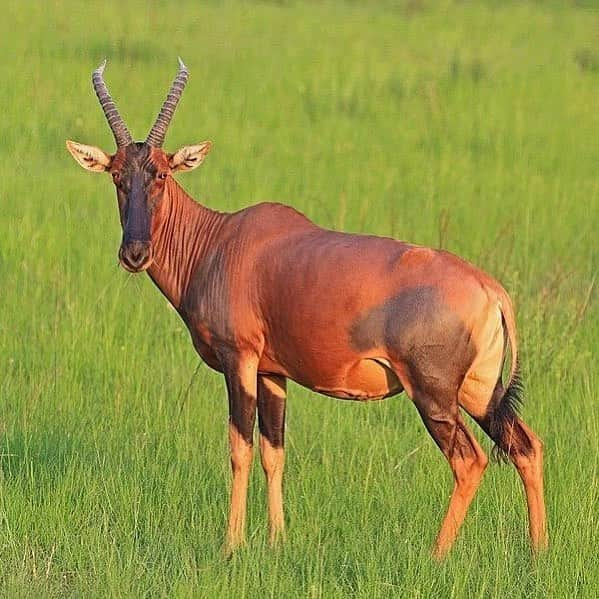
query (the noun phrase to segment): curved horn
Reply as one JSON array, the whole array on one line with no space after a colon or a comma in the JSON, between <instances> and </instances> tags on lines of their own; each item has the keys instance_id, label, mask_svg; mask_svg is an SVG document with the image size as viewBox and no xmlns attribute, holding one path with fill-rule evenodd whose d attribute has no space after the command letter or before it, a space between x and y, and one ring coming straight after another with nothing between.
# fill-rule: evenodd
<instances>
[{"instance_id":1,"label":"curved horn","mask_svg":"<svg viewBox=\"0 0 599 599\"><path fill-rule=\"evenodd\" d=\"M178 58L179 64L179 71L171 87L166 99L146 140L147 144L154 147L161 147L164 141L167 129L172 118L188 79L188 69L180 58Z\"/></svg>"},{"instance_id":2,"label":"curved horn","mask_svg":"<svg viewBox=\"0 0 599 599\"><path fill-rule=\"evenodd\" d=\"M106 64L106 59L93 73L92 80L94 89L114 136L118 147L127 146L133 142L132 137L118 111L109 93L103 78L103 74Z\"/></svg>"}]
</instances>

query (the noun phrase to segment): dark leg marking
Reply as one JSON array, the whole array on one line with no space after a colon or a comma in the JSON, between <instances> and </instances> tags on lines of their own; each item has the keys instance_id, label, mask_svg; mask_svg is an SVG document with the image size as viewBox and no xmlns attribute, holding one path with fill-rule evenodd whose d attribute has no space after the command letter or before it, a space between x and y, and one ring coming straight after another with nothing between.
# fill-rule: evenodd
<instances>
[{"instance_id":1,"label":"dark leg marking","mask_svg":"<svg viewBox=\"0 0 599 599\"><path fill-rule=\"evenodd\" d=\"M286 379L282 377L261 375L258 378L258 405L260 436L261 461L267 482L270 541L273 545L279 537L284 535L284 521L282 487L282 482L284 466L284 439L286 392Z\"/></svg>"},{"instance_id":2,"label":"dark leg marking","mask_svg":"<svg viewBox=\"0 0 599 599\"><path fill-rule=\"evenodd\" d=\"M414 400L423 419L425 426L448 461L453 474L455 483L446 514L437 537L433 556L439 559L444 557L453 545L467 512L469 506L479 485L488 461L486 456L460 415L457 405L457 399L448 398L439 402L419 395Z\"/></svg>"},{"instance_id":3,"label":"dark leg marking","mask_svg":"<svg viewBox=\"0 0 599 599\"><path fill-rule=\"evenodd\" d=\"M230 413L229 430L229 436L231 451L232 483L230 512L225 552L228 556L235 548L244 542L248 484L253 452L253 433L257 400L257 360L254 356L227 361L223 367L228 392Z\"/></svg>"},{"instance_id":4,"label":"dark leg marking","mask_svg":"<svg viewBox=\"0 0 599 599\"><path fill-rule=\"evenodd\" d=\"M274 448L278 448L284 445L286 395L286 379L283 377L271 376L267 377L263 376L259 376L258 385L258 409L260 434L266 438Z\"/></svg>"}]
</instances>

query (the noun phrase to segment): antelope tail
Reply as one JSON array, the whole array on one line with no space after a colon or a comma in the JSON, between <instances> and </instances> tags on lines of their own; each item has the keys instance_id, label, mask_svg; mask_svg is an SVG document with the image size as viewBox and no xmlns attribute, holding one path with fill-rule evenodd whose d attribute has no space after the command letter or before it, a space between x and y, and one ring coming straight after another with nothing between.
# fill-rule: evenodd
<instances>
[{"instance_id":1,"label":"antelope tail","mask_svg":"<svg viewBox=\"0 0 599 599\"><path fill-rule=\"evenodd\" d=\"M501 303L502 323L510 351L510 374L505 386L502 381L502 366L492 399L489 414L489 433L495 444L493 456L500 460L504 460L517 449L519 453L531 448L528 438L520 434L520 428L517 424L519 409L522 403L524 389L519 368L517 344L514 312L509 298L505 297ZM504 361L507 356L507 350L504 354Z\"/></svg>"}]
</instances>

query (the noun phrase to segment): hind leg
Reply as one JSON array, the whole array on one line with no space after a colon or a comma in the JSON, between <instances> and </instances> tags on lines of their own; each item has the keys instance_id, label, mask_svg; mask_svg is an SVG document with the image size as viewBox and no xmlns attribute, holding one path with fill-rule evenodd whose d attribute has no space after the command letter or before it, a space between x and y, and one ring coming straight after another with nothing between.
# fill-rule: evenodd
<instances>
[{"instance_id":1,"label":"hind leg","mask_svg":"<svg viewBox=\"0 0 599 599\"><path fill-rule=\"evenodd\" d=\"M523 483L526 495L528 511L530 536L533 549L536 553L546 548L548 544L543 486L543 448L541 440L535 434L519 417L515 415L498 430L493 430L488 418L477 419L482 428L493 440L499 449L506 454L515 466Z\"/></svg>"},{"instance_id":2,"label":"hind leg","mask_svg":"<svg viewBox=\"0 0 599 599\"><path fill-rule=\"evenodd\" d=\"M537 552L546 549L548 545L548 540L546 528L546 518L543 487L543 449L541 441L523 421L518 418L514 423L514 427L519 427L528 438L531 450L527 453L510 452L510 457L516 467L524 485L527 498L530 534L533 550Z\"/></svg>"},{"instance_id":3,"label":"hind leg","mask_svg":"<svg viewBox=\"0 0 599 599\"><path fill-rule=\"evenodd\" d=\"M504 357L504 343L498 329L494 330L492 323L486 330L486 337L491 340L482 344L488 348L478 353L463 381L458 394L458 402L477 422L496 444L499 451L507 455L514 464L524 485L528 506L530 533L533 549L537 551L547 547L546 519L543 492L542 442L518 416L512 402L518 399L519 387L516 379L508 390L504 389L499 379ZM497 326L504 327L499 320Z\"/></svg>"},{"instance_id":4,"label":"hind leg","mask_svg":"<svg viewBox=\"0 0 599 599\"><path fill-rule=\"evenodd\" d=\"M487 457L461 417L455 400L447 405L452 407L442 407L438 403L427 400L415 401L427 429L448 461L454 477L454 486L446 514L437 537L433 554L435 558L441 559L446 555L453 545L471 502L479 485L488 462Z\"/></svg>"}]
</instances>

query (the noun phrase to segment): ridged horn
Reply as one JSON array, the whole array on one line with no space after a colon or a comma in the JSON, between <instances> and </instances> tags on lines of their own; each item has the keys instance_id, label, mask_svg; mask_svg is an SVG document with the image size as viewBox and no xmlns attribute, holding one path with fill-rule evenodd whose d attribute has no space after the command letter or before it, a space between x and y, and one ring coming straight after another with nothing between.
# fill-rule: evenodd
<instances>
[{"instance_id":1,"label":"ridged horn","mask_svg":"<svg viewBox=\"0 0 599 599\"><path fill-rule=\"evenodd\" d=\"M161 109L151 130L146 140L147 144L154 147L160 148L163 144L167 129L172 118L188 79L188 69L180 58L178 58L179 64L179 70Z\"/></svg>"},{"instance_id":2,"label":"ridged horn","mask_svg":"<svg viewBox=\"0 0 599 599\"><path fill-rule=\"evenodd\" d=\"M103 74L106 64L106 59L93 73L92 78L93 87L95 91L113 134L118 147L123 147L132 143L133 139L128 129L118 111L115 104L110 95L103 78Z\"/></svg>"}]
</instances>

